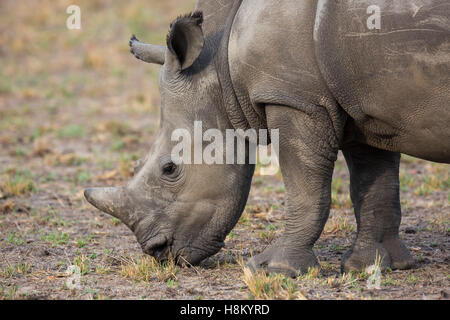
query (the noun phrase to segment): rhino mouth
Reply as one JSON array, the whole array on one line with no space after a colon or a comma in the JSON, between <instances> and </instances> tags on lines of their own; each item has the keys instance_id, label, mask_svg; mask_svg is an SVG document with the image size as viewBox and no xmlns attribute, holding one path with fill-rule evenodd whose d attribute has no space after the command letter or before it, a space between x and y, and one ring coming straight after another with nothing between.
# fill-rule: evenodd
<instances>
[{"instance_id":1,"label":"rhino mouth","mask_svg":"<svg viewBox=\"0 0 450 320\"><path fill-rule=\"evenodd\" d=\"M161 245L152 247L143 251L147 254L153 257L160 262L165 262L173 258L176 264L183 265L195 265L216 252L212 253L200 248L193 248L185 245L185 246L177 248L173 245L169 245L166 243Z\"/></svg>"},{"instance_id":2,"label":"rhino mouth","mask_svg":"<svg viewBox=\"0 0 450 320\"><path fill-rule=\"evenodd\" d=\"M164 261L168 259L168 254L165 252L170 251L170 249L168 250L169 247L165 246L167 245L162 245L157 247L156 247L149 250L147 253L148 254L156 258L157 260Z\"/></svg>"},{"instance_id":3,"label":"rhino mouth","mask_svg":"<svg viewBox=\"0 0 450 320\"><path fill-rule=\"evenodd\" d=\"M160 244L152 245L147 245L143 251L147 254L154 257L157 260L161 262L165 262L172 258L177 264L184 265L193 265L197 264L201 261L215 253L216 252L212 253L202 248L198 248L190 246L185 243L181 244L181 241L175 241L171 242L167 241Z\"/></svg>"},{"instance_id":4,"label":"rhino mouth","mask_svg":"<svg viewBox=\"0 0 450 320\"><path fill-rule=\"evenodd\" d=\"M204 260L209 257L217 253L224 246L224 242L220 243L200 241L189 241L177 239L174 239L173 244L171 247L171 254L173 254L173 257L178 264L188 266L197 265Z\"/></svg>"},{"instance_id":5,"label":"rhino mouth","mask_svg":"<svg viewBox=\"0 0 450 320\"><path fill-rule=\"evenodd\" d=\"M163 260L168 260L171 254L171 247L172 241L170 236L163 234L154 237L146 241L141 245L143 252L149 255L154 257L158 260L165 261Z\"/></svg>"}]
</instances>

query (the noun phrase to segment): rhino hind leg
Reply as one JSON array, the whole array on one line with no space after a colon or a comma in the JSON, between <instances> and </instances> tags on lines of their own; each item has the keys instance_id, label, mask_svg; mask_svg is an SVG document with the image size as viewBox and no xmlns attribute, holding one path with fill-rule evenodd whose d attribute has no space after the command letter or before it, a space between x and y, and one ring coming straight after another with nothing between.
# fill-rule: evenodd
<instances>
[{"instance_id":1,"label":"rhino hind leg","mask_svg":"<svg viewBox=\"0 0 450 320\"><path fill-rule=\"evenodd\" d=\"M414 261L409 251L399 237L399 228L401 220L401 211L399 191L399 174L400 154L382 150L360 144L354 144L343 148L343 152L350 171L350 188L351 198L354 205L358 231L357 236L351 248L344 256L342 260L341 271L360 270L374 263L377 256L381 257L381 268L404 269L410 268L414 265Z\"/></svg>"}]
</instances>

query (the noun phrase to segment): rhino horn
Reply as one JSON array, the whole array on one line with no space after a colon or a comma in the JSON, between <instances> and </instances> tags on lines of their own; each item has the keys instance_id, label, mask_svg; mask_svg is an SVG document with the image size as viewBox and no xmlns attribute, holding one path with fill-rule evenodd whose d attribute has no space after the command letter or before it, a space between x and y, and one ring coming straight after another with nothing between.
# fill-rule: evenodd
<instances>
[{"instance_id":1,"label":"rhino horn","mask_svg":"<svg viewBox=\"0 0 450 320\"><path fill-rule=\"evenodd\" d=\"M130 216L127 211L127 198L125 194L125 190L123 188L111 187L107 187L103 188L90 188L85 190L84 193L86 200L98 209L115 217L119 219L129 227L131 228L135 222Z\"/></svg>"},{"instance_id":2,"label":"rhino horn","mask_svg":"<svg viewBox=\"0 0 450 320\"><path fill-rule=\"evenodd\" d=\"M151 44L144 43L140 41L133 34L129 42L130 50L133 55L137 58L145 62L163 65L165 61L166 46L155 45Z\"/></svg>"}]
</instances>

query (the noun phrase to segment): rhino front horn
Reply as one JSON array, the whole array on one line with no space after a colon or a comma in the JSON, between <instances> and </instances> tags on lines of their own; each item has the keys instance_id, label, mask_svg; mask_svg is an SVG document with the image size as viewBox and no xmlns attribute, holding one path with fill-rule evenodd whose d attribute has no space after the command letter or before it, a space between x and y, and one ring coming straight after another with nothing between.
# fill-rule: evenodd
<instances>
[{"instance_id":1,"label":"rhino front horn","mask_svg":"<svg viewBox=\"0 0 450 320\"><path fill-rule=\"evenodd\" d=\"M90 188L85 190L84 193L86 200L98 209L115 217L119 219L131 228L134 223L127 212L127 199L125 195L125 191L123 188L111 187L104 188Z\"/></svg>"}]
</instances>

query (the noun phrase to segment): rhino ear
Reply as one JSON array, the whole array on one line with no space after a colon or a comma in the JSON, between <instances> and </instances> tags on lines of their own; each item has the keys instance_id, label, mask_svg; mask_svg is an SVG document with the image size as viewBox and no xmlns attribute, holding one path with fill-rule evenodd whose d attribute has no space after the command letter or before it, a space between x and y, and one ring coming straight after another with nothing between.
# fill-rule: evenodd
<instances>
[{"instance_id":1,"label":"rhino ear","mask_svg":"<svg viewBox=\"0 0 450 320\"><path fill-rule=\"evenodd\" d=\"M201 25L203 21L203 14L199 11L178 18L171 24L169 33L167 37L167 46L169 50L167 50L166 62L168 62L168 65L176 71L182 71L192 66L199 56L203 48L204 40Z\"/></svg>"}]
</instances>

